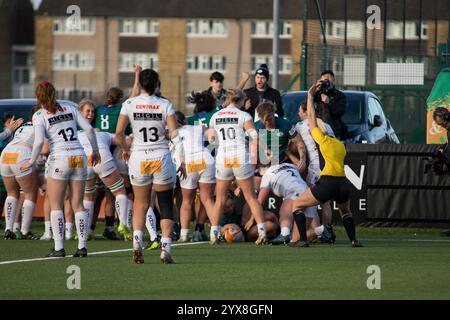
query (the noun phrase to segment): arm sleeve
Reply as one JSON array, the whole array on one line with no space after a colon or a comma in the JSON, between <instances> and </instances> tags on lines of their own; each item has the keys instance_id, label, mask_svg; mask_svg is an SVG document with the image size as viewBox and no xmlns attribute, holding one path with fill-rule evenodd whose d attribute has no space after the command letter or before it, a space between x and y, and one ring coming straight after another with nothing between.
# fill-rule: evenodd
<instances>
[{"instance_id":1,"label":"arm sleeve","mask_svg":"<svg viewBox=\"0 0 450 320\"><path fill-rule=\"evenodd\" d=\"M122 105L120 112L120 115L128 116L128 111L126 105L130 102L128 101L129 100L125 101Z\"/></svg>"},{"instance_id":2,"label":"arm sleeve","mask_svg":"<svg viewBox=\"0 0 450 320\"><path fill-rule=\"evenodd\" d=\"M11 135L11 131L9 129L5 129L4 131L0 133L0 141L4 141L5 140Z\"/></svg>"},{"instance_id":3,"label":"arm sleeve","mask_svg":"<svg viewBox=\"0 0 450 320\"><path fill-rule=\"evenodd\" d=\"M81 114L78 110L75 110L76 116L77 125L84 130L85 130L86 134L87 137L92 147L93 152L94 151L98 151L98 146L96 137L95 132L91 125L90 124Z\"/></svg>"},{"instance_id":4,"label":"arm sleeve","mask_svg":"<svg viewBox=\"0 0 450 320\"><path fill-rule=\"evenodd\" d=\"M167 106L166 113L166 117L168 117L172 115L175 115L175 111L171 102L169 102Z\"/></svg>"},{"instance_id":5,"label":"arm sleeve","mask_svg":"<svg viewBox=\"0 0 450 320\"><path fill-rule=\"evenodd\" d=\"M283 109L281 96L278 90L276 90L275 93L275 101L274 101L276 105L277 109L277 113L279 117L284 117L284 111Z\"/></svg>"},{"instance_id":6,"label":"arm sleeve","mask_svg":"<svg viewBox=\"0 0 450 320\"><path fill-rule=\"evenodd\" d=\"M264 174L261 181L260 185L260 189L267 188L269 189L268 176L267 174Z\"/></svg>"},{"instance_id":7,"label":"arm sleeve","mask_svg":"<svg viewBox=\"0 0 450 320\"><path fill-rule=\"evenodd\" d=\"M317 127L315 127L311 132L311 134L315 142L316 142L320 145L324 143L327 139L327 136L322 133L322 131Z\"/></svg>"},{"instance_id":8,"label":"arm sleeve","mask_svg":"<svg viewBox=\"0 0 450 320\"><path fill-rule=\"evenodd\" d=\"M45 129L42 125L38 124L34 125L34 136L35 134L34 140L31 157L30 162L31 164L35 163L38 158L39 157L42 150L43 144L44 146L45 133Z\"/></svg>"}]
</instances>

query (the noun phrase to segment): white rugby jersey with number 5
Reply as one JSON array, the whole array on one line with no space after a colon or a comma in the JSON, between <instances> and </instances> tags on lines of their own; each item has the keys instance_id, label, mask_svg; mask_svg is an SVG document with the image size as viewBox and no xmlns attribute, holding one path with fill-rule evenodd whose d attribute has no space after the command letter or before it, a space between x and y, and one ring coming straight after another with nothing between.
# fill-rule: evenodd
<instances>
[{"instance_id":1,"label":"white rugby jersey with number 5","mask_svg":"<svg viewBox=\"0 0 450 320\"><path fill-rule=\"evenodd\" d=\"M120 114L128 117L132 130L133 136L132 151L145 151L149 149L153 149L152 156L158 157L163 155L169 153L168 142L166 138L166 118L175 113L172 104L169 100L152 95L142 94L136 97L128 99L123 104Z\"/></svg>"}]
</instances>

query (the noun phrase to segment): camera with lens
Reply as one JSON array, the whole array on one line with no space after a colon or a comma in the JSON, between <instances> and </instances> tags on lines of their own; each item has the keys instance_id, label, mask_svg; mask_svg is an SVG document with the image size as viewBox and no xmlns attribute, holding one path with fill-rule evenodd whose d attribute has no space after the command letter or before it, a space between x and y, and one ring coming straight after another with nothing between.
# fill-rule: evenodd
<instances>
[{"instance_id":1,"label":"camera with lens","mask_svg":"<svg viewBox=\"0 0 450 320\"><path fill-rule=\"evenodd\" d=\"M424 174L433 173L436 175L449 175L450 171L445 166L448 160L444 152L444 148L438 148L435 152L434 151L432 155L433 156L424 158L425 162L426 160Z\"/></svg>"},{"instance_id":2,"label":"camera with lens","mask_svg":"<svg viewBox=\"0 0 450 320\"><path fill-rule=\"evenodd\" d=\"M332 87L331 81L327 80L321 80L320 83L321 83L319 89L319 93L324 94L328 92Z\"/></svg>"}]
</instances>

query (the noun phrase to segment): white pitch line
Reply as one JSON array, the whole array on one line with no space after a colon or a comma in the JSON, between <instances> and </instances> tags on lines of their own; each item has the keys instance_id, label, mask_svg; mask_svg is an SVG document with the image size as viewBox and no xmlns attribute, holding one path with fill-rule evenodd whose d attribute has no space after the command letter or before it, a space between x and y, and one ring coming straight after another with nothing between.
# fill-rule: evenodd
<instances>
[{"instance_id":1,"label":"white pitch line","mask_svg":"<svg viewBox=\"0 0 450 320\"><path fill-rule=\"evenodd\" d=\"M0 265L5 265L18 263L22 263L38 261L54 260L58 260L68 258L72 258L73 256L74 255L70 255L63 258L47 257L43 258L25 259L21 260L5 261L0 261ZM91 255L98 255L111 253L115 253L131 251L133 249L119 249L117 250L103 251L88 253L89 257ZM173 247L184 246L202 244L208 243L206 242L193 242L191 243L186 243L174 244L172 245Z\"/></svg>"}]
</instances>

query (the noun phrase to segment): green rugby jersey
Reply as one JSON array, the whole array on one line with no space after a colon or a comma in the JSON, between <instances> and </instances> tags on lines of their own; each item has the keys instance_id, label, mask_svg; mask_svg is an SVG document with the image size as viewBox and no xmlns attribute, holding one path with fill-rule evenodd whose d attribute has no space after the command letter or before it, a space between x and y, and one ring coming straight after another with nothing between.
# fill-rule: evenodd
<instances>
[{"instance_id":1,"label":"green rugby jersey","mask_svg":"<svg viewBox=\"0 0 450 320\"><path fill-rule=\"evenodd\" d=\"M288 146L289 140L296 136L296 132L295 127L291 125L288 121L280 117L275 117L276 121L275 129L271 130L265 128L263 123L260 121L255 122L255 128L258 132L259 138L262 139L269 150L273 150L278 148L279 161L283 161L286 157L285 150Z\"/></svg>"},{"instance_id":2,"label":"green rugby jersey","mask_svg":"<svg viewBox=\"0 0 450 320\"><path fill-rule=\"evenodd\" d=\"M100 129L100 131L107 132L115 134L119 116L122 106L121 104L110 106L100 106L96 108L96 112L94 120L94 127ZM127 127L125 134L127 135L131 134L131 128Z\"/></svg>"}]
</instances>

